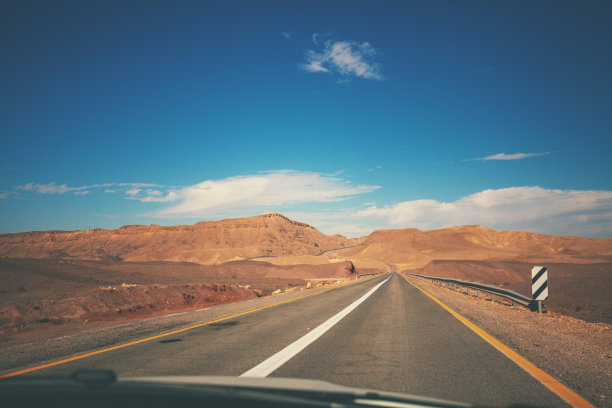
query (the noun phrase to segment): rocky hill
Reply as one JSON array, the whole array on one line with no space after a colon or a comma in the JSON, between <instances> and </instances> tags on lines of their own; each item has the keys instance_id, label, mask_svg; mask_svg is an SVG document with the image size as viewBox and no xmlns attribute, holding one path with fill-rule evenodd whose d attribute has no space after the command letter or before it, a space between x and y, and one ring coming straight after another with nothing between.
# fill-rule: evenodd
<instances>
[{"instance_id":1,"label":"rocky hill","mask_svg":"<svg viewBox=\"0 0 612 408\"><path fill-rule=\"evenodd\" d=\"M612 239L598 239L538 234L520 231L498 231L479 226L460 226L434 230L400 229L376 231L360 240L360 246L342 252L344 257L365 260L370 259L398 265L400 269L420 268L435 260L519 260L527 262L550 261L565 263L592 263L612 261Z\"/></svg>"},{"instance_id":2,"label":"rocky hill","mask_svg":"<svg viewBox=\"0 0 612 408\"><path fill-rule=\"evenodd\" d=\"M197 223L193 225L183 225L166 227L155 225L128 225L114 230L96 229L89 231L59 231L29 232L0 235L0 256L18 258L63 258L108 260L192 262L202 264L218 264L233 260L267 256L315 255L325 250L353 245L355 241L339 235L329 236L306 224L294 221L274 212L259 216Z\"/></svg>"}]
</instances>

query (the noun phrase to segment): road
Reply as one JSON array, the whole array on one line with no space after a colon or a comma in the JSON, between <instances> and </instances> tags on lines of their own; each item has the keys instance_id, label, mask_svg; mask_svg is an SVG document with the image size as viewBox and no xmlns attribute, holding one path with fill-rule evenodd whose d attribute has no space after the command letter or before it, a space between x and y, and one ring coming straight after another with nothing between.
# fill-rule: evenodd
<instances>
[{"instance_id":1,"label":"road","mask_svg":"<svg viewBox=\"0 0 612 408\"><path fill-rule=\"evenodd\" d=\"M302 350L288 358L268 375L275 377L287 377L319 379L350 386L408 393L490 406L506 406L514 404L525 404L554 407L567 406L563 401L399 275L394 273L349 285L177 333L43 369L29 374L67 374L78 368L111 368L120 376L183 375L218 375L239 376L257 367L295 342L301 342ZM304 345L302 340L344 310L344 315L326 331L318 334L312 342ZM361 303L355 306L354 302L359 299ZM352 304L353 310L345 312Z\"/></svg>"}]
</instances>

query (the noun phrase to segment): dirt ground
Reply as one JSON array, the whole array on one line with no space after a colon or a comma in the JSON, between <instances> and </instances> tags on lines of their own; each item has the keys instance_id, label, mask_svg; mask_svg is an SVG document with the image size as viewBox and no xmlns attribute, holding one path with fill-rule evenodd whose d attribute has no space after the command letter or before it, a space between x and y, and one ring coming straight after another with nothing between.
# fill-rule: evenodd
<instances>
[{"instance_id":1,"label":"dirt ground","mask_svg":"<svg viewBox=\"0 0 612 408\"><path fill-rule=\"evenodd\" d=\"M338 280L355 278L358 272L350 262L321 265L304 265L278 266L263 262L238 261L214 266L188 263L65 260L0 258L0 337L50 326L67 326L74 322L116 321L139 318L190 309L195 309L222 303L234 302L300 288L321 286Z\"/></svg>"},{"instance_id":2,"label":"dirt ground","mask_svg":"<svg viewBox=\"0 0 612 408\"><path fill-rule=\"evenodd\" d=\"M589 322L554 312L538 314L520 306L512 306L452 291L409 276L409 280L425 290L508 346L543 370L598 407L612 407L612 324Z\"/></svg>"}]
</instances>

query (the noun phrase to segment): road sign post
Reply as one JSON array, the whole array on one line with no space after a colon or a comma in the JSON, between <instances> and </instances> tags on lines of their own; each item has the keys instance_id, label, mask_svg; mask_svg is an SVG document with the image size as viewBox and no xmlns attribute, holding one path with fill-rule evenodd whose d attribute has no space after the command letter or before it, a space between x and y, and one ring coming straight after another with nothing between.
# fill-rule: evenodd
<instances>
[{"instance_id":1,"label":"road sign post","mask_svg":"<svg viewBox=\"0 0 612 408\"><path fill-rule=\"evenodd\" d=\"M533 266L531 271L532 283L532 295L533 301L537 302L537 309L538 313L542 313L542 302L548 298L548 286L547 267L543 266Z\"/></svg>"}]
</instances>

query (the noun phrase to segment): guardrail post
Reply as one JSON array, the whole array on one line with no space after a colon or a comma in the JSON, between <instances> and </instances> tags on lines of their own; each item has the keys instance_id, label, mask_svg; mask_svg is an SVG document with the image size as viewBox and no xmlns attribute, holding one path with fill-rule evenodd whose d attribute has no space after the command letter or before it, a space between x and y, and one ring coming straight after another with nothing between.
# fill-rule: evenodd
<instances>
[{"instance_id":1,"label":"guardrail post","mask_svg":"<svg viewBox=\"0 0 612 408\"><path fill-rule=\"evenodd\" d=\"M541 314L542 312L542 302L543 301L539 300L537 302L537 312Z\"/></svg>"},{"instance_id":2,"label":"guardrail post","mask_svg":"<svg viewBox=\"0 0 612 408\"><path fill-rule=\"evenodd\" d=\"M467 287L467 294L469 297L470 293L470 289L471 288Z\"/></svg>"},{"instance_id":3,"label":"guardrail post","mask_svg":"<svg viewBox=\"0 0 612 408\"><path fill-rule=\"evenodd\" d=\"M477 289L477 298L480 298L480 289Z\"/></svg>"},{"instance_id":4,"label":"guardrail post","mask_svg":"<svg viewBox=\"0 0 612 408\"><path fill-rule=\"evenodd\" d=\"M495 301L495 294L491 293L491 301Z\"/></svg>"}]
</instances>

